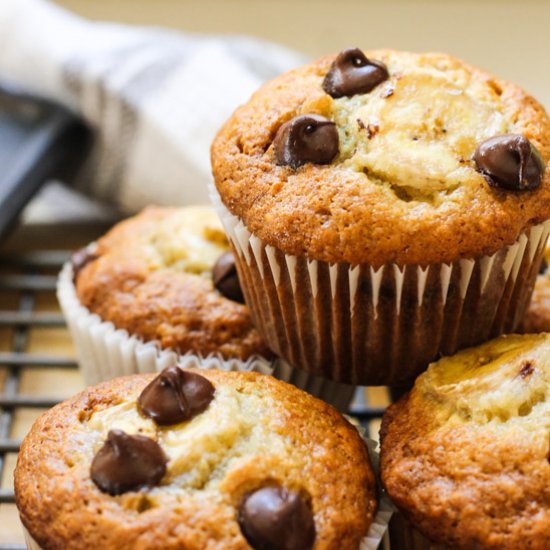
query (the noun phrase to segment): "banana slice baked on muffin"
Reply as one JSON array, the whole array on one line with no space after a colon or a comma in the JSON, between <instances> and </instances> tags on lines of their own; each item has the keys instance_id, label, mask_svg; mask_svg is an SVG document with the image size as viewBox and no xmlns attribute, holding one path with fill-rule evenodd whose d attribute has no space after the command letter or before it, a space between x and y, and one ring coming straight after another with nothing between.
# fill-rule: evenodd
<instances>
[{"instance_id":1,"label":"banana slice baked on muffin","mask_svg":"<svg viewBox=\"0 0 550 550\"><path fill-rule=\"evenodd\" d=\"M421 549L436 543L454 549L547 550L550 536L550 334L504 336L434 363L419 377L410 393L388 409L382 422L380 466L382 481L390 497L409 522L391 529L391 538L400 548ZM428 540L420 537L419 530Z\"/></svg>"},{"instance_id":2,"label":"banana slice baked on muffin","mask_svg":"<svg viewBox=\"0 0 550 550\"><path fill-rule=\"evenodd\" d=\"M329 405L284 382L256 373L169 368L157 376L148 374L119 378L90 389L46 412L35 424L22 445L15 473L15 488L18 508L32 548L73 550L194 549L318 550L327 549L357 550L369 530L377 507L375 482L366 447L357 430Z\"/></svg>"},{"instance_id":3,"label":"banana slice baked on muffin","mask_svg":"<svg viewBox=\"0 0 550 550\"><path fill-rule=\"evenodd\" d=\"M411 382L440 353L447 354L516 328L523 316L549 229L550 207L550 174L546 168L550 155L550 120L543 107L518 87L445 54L418 54L388 50L363 52L355 47L291 71L264 85L246 104L238 109L220 131L212 146L213 173L218 194L217 205L234 247L243 289L258 329L272 350L296 367L343 382L371 385Z\"/></svg>"}]
</instances>

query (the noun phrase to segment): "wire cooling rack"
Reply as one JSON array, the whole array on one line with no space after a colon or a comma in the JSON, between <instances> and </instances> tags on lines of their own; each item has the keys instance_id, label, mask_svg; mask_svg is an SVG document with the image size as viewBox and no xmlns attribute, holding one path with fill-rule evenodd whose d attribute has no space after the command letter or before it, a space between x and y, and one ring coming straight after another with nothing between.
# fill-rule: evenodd
<instances>
[{"instance_id":1,"label":"wire cooling rack","mask_svg":"<svg viewBox=\"0 0 550 550\"><path fill-rule=\"evenodd\" d=\"M33 422L43 411L83 388L69 336L55 298L56 275L71 253L65 250L37 250L21 254L0 253L0 539L0 550L25 550L13 492L13 470L21 441ZM371 437L377 438L380 419L389 400L386 388L366 388L358 392L350 413L362 423Z\"/></svg>"}]
</instances>

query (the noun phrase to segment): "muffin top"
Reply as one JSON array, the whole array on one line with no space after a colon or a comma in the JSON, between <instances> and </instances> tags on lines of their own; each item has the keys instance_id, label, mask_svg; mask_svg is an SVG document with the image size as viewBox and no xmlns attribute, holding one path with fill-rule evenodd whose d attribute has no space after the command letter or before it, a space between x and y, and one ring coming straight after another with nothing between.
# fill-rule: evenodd
<instances>
[{"instance_id":1,"label":"muffin top","mask_svg":"<svg viewBox=\"0 0 550 550\"><path fill-rule=\"evenodd\" d=\"M382 424L381 472L382 480L392 500L425 535L435 542L461 549L479 548L510 549L524 548L547 549L550 538L550 438L550 334L503 336L479 347L466 350L433 364L417 380L411 392L388 409Z\"/></svg>"},{"instance_id":2,"label":"muffin top","mask_svg":"<svg viewBox=\"0 0 550 550\"><path fill-rule=\"evenodd\" d=\"M214 210L204 206L179 208L163 208L149 207L140 214L117 225L102 238L97 243L80 262L81 266L76 275L77 294L82 304L105 321L112 322L116 328L124 329L146 341L156 341L164 348L174 349L180 353L193 352L205 356L211 353L218 353L227 358L234 357L245 360L255 355L272 356L253 326L248 308L244 305L228 242ZM219 284L215 287L214 282L215 276Z\"/></svg>"},{"instance_id":3,"label":"muffin top","mask_svg":"<svg viewBox=\"0 0 550 550\"><path fill-rule=\"evenodd\" d=\"M65 548L68 540L74 550L91 548L144 549L236 549L297 550L338 548L356 550L368 530L376 508L375 483L366 448L357 431L335 409L289 384L255 373L170 368L157 377L149 374L116 379L96 386L46 412L33 427L22 446L15 474L16 499L23 523L42 548ZM170 406L178 391L173 377L183 377L184 407Z\"/></svg>"},{"instance_id":4,"label":"muffin top","mask_svg":"<svg viewBox=\"0 0 550 550\"><path fill-rule=\"evenodd\" d=\"M287 73L264 85L247 104L238 109L219 133L212 146L212 164L216 185L226 207L262 240L288 254L330 262L366 263L376 266L388 263L425 265L490 254L516 241L523 231L550 217L550 172L542 173L550 155L550 121L542 106L515 85L496 78L447 55L409 53L386 50L367 52L367 92L350 75L349 67L341 67L347 53L326 57ZM523 175L513 183L506 171L525 162ZM496 144L487 142L484 149L477 148L492 137L515 135ZM364 64L358 49L348 62ZM528 157L535 174L527 178ZM523 140L525 149L515 148L514 140ZM297 120L302 114L315 116ZM529 149L529 142L541 155Z\"/></svg>"},{"instance_id":5,"label":"muffin top","mask_svg":"<svg viewBox=\"0 0 550 550\"><path fill-rule=\"evenodd\" d=\"M550 245L545 248L544 258L538 276L537 276L534 289L529 306L521 325L521 332L529 333L550 332L550 270L549 266L550 256Z\"/></svg>"}]
</instances>

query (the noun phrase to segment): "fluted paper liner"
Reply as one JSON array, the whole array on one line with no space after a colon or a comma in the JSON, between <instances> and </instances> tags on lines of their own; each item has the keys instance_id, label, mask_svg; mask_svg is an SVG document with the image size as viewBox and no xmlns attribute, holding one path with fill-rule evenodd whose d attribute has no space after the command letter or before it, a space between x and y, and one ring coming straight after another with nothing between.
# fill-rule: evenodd
<instances>
[{"instance_id":1,"label":"fluted paper liner","mask_svg":"<svg viewBox=\"0 0 550 550\"><path fill-rule=\"evenodd\" d=\"M112 323L103 321L98 315L92 313L80 303L73 281L73 272L70 264L65 264L59 276L57 290L57 296L75 346L80 367L87 385L94 385L101 381L125 375L159 371L166 367L176 364L184 368L212 368L224 370L253 371L271 375L279 379L292 384L331 404L341 411L347 411L353 397L354 387L333 382L292 368L281 359L269 360L258 355L243 361L237 358L225 358L219 354L212 354L205 356L189 353L182 355L170 350L162 349L154 342L145 342L135 336L130 336L126 330L116 329Z\"/></svg>"},{"instance_id":2,"label":"fluted paper liner","mask_svg":"<svg viewBox=\"0 0 550 550\"><path fill-rule=\"evenodd\" d=\"M362 540L358 550L378 550L383 539L386 547L388 539L388 527L395 509L388 497L383 492L378 504L378 508L367 535ZM371 463L376 471L379 457L376 449L377 443L364 435L364 431L359 427L358 429L365 442L369 452ZM28 550L42 550L41 548L24 526L22 527L25 539Z\"/></svg>"},{"instance_id":3,"label":"fluted paper liner","mask_svg":"<svg viewBox=\"0 0 550 550\"><path fill-rule=\"evenodd\" d=\"M265 243L247 229L242 221L227 210L216 191L211 186L211 197L236 254L237 267L246 300L258 330L272 350L295 367L320 376L344 383L363 385L397 385L413 379L441 354L447 355L516 329L528 305L550 228L550 221L532 227L512 245L503 247L493 255L472 259L461 259L450 264L408 265L385 264L377 268L364 264L330 263L289 255Z\"/></svg>"},{"instance_id":4,"label":"fluted paper liner","mask_svg":"<svg viewBox=\"0 0 550 550\"><path fill-rule=\"evenodd\" d=\"M362 436L368 449L372 467L375 473L377 480L379 499L377 512L367 535L363 540L359 550L378 550L383 540L383 548L386 550L390 549L390 541L388 531L391 521L396 509L386 493L383 489L379 479L379 454L377 450L378 442L366 437L362 427L357 427ZM400 550L397 546L393 550Z\"/></svg>"},{"instance_id":5,"label":"fluted paper liner","mask_svg":"<svg viewBox=\"0 0 550 550\"><path fill-rule=\"evenodd\" d=\"M28 531L23 525L22 528L24 536L27 549L28 550L42 550L41 548Z\"/></svg>"}]
</instances>

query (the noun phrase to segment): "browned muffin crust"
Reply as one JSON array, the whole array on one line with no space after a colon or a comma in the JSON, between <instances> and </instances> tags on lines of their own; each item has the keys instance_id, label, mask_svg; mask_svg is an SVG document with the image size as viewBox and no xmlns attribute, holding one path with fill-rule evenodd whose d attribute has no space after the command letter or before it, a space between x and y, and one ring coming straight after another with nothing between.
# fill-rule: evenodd
<instances>
[{"instance_id":1,"label":"browned muffin crust","mask_svg":"<svg viewBox=\"0 0 550 550\"><path fill-rule=\"evenodd\" d=\"M444 384L442 370L437 374L425 373L418 378L413 390L386 410L381 429L381 477L390 497L411 523L433 542L455 549L544 550L550 539L550 474L548 433L544 423L547 416L548 335L513 336L499 338L483 346L457 354L457 363L468 354L472 361L456 377L452 373ZM475 370L486 366L489 372L476 379ZM491 371L493 362L501 364ZM449 372L455 369L448 362Z\"/></svg>"},{"instance_id":2,"label":"browned muffin crust","mask_svg":"<svg viewBox=\"0 0 550 550\"><path fill-rule=\"evenodd\" d=\"M251 421L260 423L285 441L292 458L281 459L276 449L247 454L245 437L238 438L235 443L239 449L245 448L238 457L213 467L209 476L200 487L179 489L177 477L149 491L131 492L113 497L99 491L90 478L90 464L98 443L85 425L94 414L131 399L135 399L154 375L141 375L116 379L91 388L48 411L35 424L22 445L15 474L15 487L18 507L23 523L44 550L76 550L94 548L110 550L163 548L167 550L242 549L250 548L241 533L236 516L239 505L245 494L271 483L279 483L310 496L316 531L315 550L328 549L357 550L360 540L367 532L376 510L375 483L366 448L357 431L330 406L283 382L256 373L209 371L198 371L218 388L227 386L242 396L257 396L262 404ZM208 488L215 477L218 489L214 492Z\"/></svg>"},{"instance_id":3,"label":"browned muffin crust","mask_svg":"<svg viewBox=\"0 0 550 550\"><path fill-rule=\"evenodd\" d=\"M253 355L272 356L252 324L248 308L223 296L214 289L210 273L202 274L182 269L178 250L173 250L166 242L175 236L169 234L177 225L178 219L189 215L190 208L163 208L149 207L140 214L117 225L98 241L94 253L99 257L83 267L77 278L77 294L82 304L105 321L112 322L116 328L123 329L145 341L157 341L161 347L173 349L181 353L191 352L203 354L219 353L223 356L247 359ZM216 220L214 239L220 241L220 253L230 248ZM202 207L202 211L214 218L215 214L207 207ZM169 224L165 231L161 224Z\"/></svg>"},{"instance_id":4,"label":"browned muffin crust","mask_svg":"<svg viewBox=\"0 0 550 550\"><path fill-rule=\"evenodd\" d=\"M522 232L550 217L550 170L547 170L539 190L524 192L502 191L488 185L471 158L475 148L475 136L461 136L461 131L469 128L468 113L454 113L452 99L435 128L422 126L426 113L411 116L410 143L395 152L405 151L420 140L430 144L454 138L453 162L463 167L459 180L448 187L445 179L432 181L433 190L410 193L410 188L383 172L366 174L352 157L360 146L372 151L384 130L384 118L369 127L369 121L350 120L346 127L339 127L341 145L346 140L345 151L329 165L306 164L297 169L276 165L272 143L278 129L292 117L303 114L318 114L333 119L336 115L338 126L360 98L333 99L322 90L322 81L335 57L329 56L287 73L266 84L245 105L238 109L221 130L212 146L213 175L223 202L260 239L286 253L329 262L367 263L377 267L386 263L426 265L488 255L516 241ZM411 69L427 68L450 76L458 91L466 89L484 109L501 113L508 132L524 135L538 148L546 164L550 156L550 121L542 106L518 87L444 54L413 54L388 50L366 52L368 57L386 62L391 78L367 95L391 105L404 100L414 104L416 88L406 83ZM385 166L391 166L396 158L390 147ZM413 168L409 175L422 177ZM421 171L427 163L418 162ZM441 184L443 191L434 191Z\"/></svg>"},{"instance_id":5,"label":"browned muffin crust","mask_svg":"<svg viewBox=\"0 0 550 550\"><path fill-rule=\"evenodd\" d=\"M534 289L529 306L521 325L519 332L526 333L531 333L550 332L550 269L547 262L550 257L550 246L547 246L545 253L546 268L537 277Z\"/></svg>"}]
</instances>

